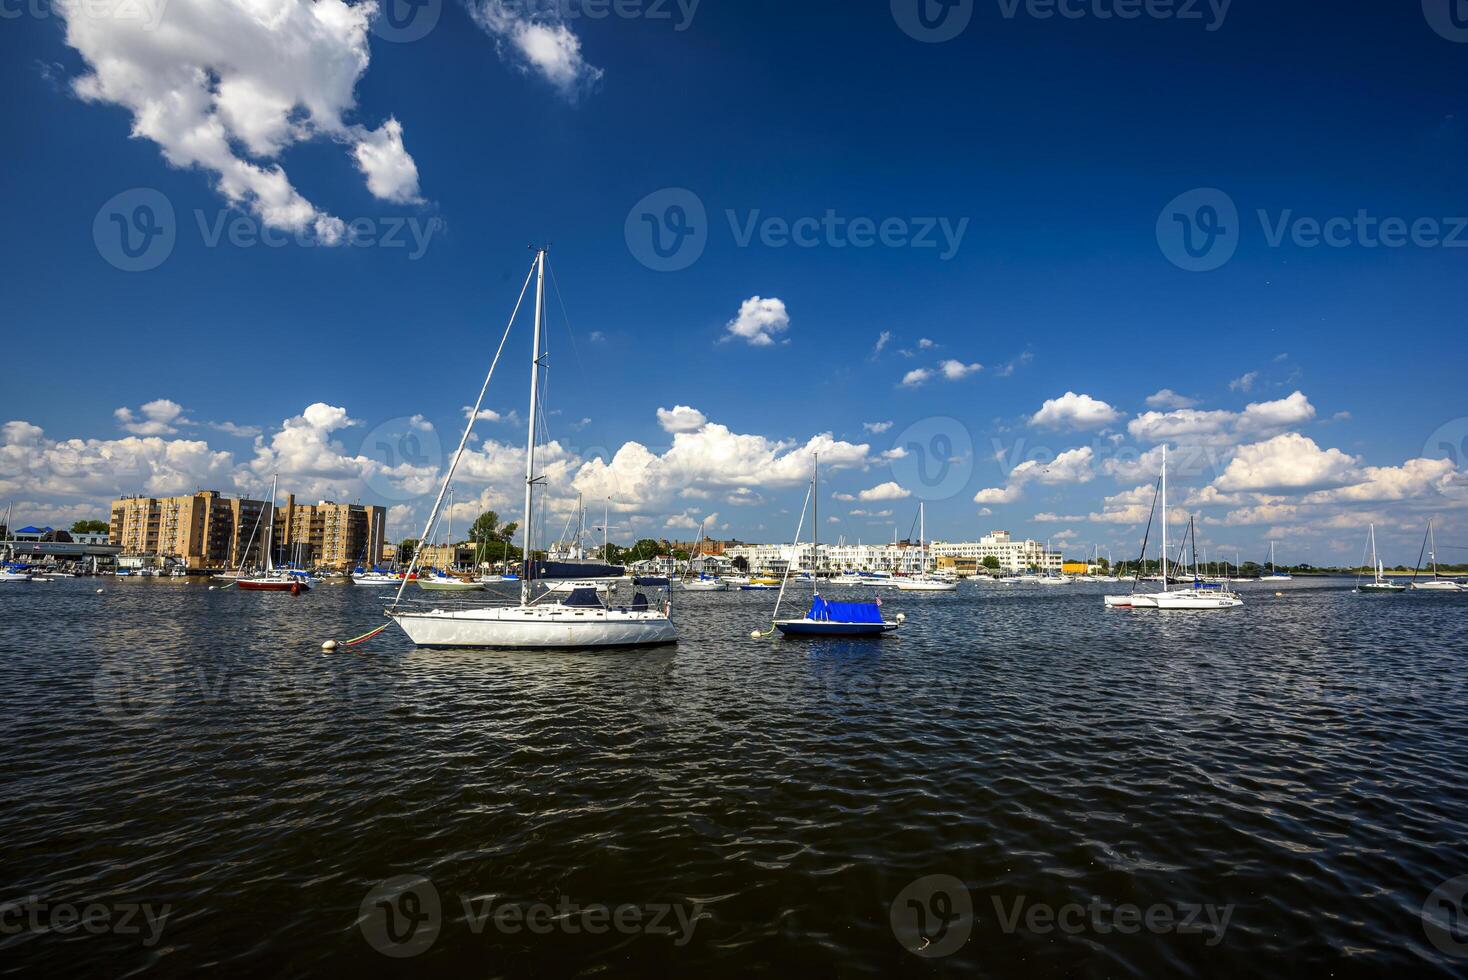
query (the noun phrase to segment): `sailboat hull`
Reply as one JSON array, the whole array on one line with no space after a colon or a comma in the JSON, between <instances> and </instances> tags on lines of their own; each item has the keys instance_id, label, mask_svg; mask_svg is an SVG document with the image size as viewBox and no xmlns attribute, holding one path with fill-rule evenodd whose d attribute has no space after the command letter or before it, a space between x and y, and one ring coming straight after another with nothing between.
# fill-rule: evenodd
<instances>
[{"instance_id":1,"label":"sailboat hull","mask_svg":"<svg viewBox=\"0 0 1468 980\"><path fill-rule=\"evenodd\" d=\"M846 637L879 636L897 629L898 623L841 623L803 619L776 622L775 626L782 634L790 636L823 636Z\"/></svg>"},{"instance_id":2,"label":"sailboat hull","mask_svg":"<svg viewBox=\"0 0 1468 980\"><path fill-rule=\"evenodd\" d=\"M1452 581L1447 581L1437 580L1419 583L1416 583L1411 586L1412 591L1458 592L1466 591L1464 587Z\"/></svg>"},{"instance_id":3,"label":"sailboat hull","mask_svg":"<svg viewBox=\"0 0 1468 980\"><path fill-rule=\"evenodd\" d=\"M1389 594L1400 593L1406 591L1406 586L1398 584L1386 583L1368 583L1360 586L1358 590L1364 593Z\"/></svg>"},{"instance_id":4,"label":"sailboat hull","mask_svg":"<svg viewBox=\"0 0 1468 980\"><path fill-rule=\"evenodd\" d=\"M550 604L541 606L460 610L456 611L433 610L421 613L391 613L392 617L416 646L424 648L520 649L597 649L643 647L677 643L677 634L673 622L661 613L599 609L581 610Z\"/></svg>"}]
</instances>

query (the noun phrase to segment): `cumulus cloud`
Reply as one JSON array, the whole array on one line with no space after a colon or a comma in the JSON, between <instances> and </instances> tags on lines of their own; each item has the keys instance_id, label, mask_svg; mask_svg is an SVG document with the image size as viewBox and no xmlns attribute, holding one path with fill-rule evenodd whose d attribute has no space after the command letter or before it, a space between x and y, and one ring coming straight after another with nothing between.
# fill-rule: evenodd
<instances>
[{"instance_id":1,"label":"cumulus cloud","mask_svg":"<svg viewBox=\"0 0 1468 980\"><path fill-rule=\"evenodd\" d=\"M894 481L888 481L877 486L861 491L857 494L857 499L864 502L874 502L904 499L910 496L909 492Z\"/></svg>"},{"instance_id":2,"label":"cumulus cloud","mask_svg":"<svg viewBox=\"0 0 1468 980\"><path fill-rule=\"evenodd\" d=\"M967 364L955 359L949 359L942 362L939 367L945 379L952 381L961 380L982 370L982 365L978 363Z\"/></svg>"},{"instance_id":3,"label":"cumulus cloud","mask_svg":"<svg viewBox=\"0 0 1468 980\"><path fill-rule=\"evenodd\" d=\"M1165 412L1151 411L1137 416L1128 423L1127 429L1132 438L1143 443L1197 446L1217 446L1230 445L1244 439L1276 434L1314 419L1317 411L1302 392L1297 390L1285 398L1272 401L1249 403L1242 412L1187 408Z\"/></svg>"},{"instance_id":4,"label":"cumulus cloud","mask_svg":"<svg viewBox=\"0 0 1468 980\"><path fill-rule=\"evenodd\" d=\"M556 4L531 4L508 2L504 0L466 0L472 19L494 39L501 55L524 72L539 75L570 101L574 101L601 80L604 70L588 63L583 55L580 39L565 22Z\"/></svg>"},{"instance_id":5,"label":"cumulus cloud","mask_svg":"<svg viewBox=\"0 0 1468 980\"><path fill-rule=\"evenodd\" d=\"M672 409L658 408L657 413L658 424L666 431L670 433L676 433L695 432L702 428L708 421L704 413L690 406L677 405Z\"/></svg>"},{"instance_id":6,"label":"cumulus cloud","mask_svg":"<svg viewBox=\"0 0 1468 980\"><path fill-rule=\"evenodd\" d=\"M1358 473L1356 459L1336 449L1322 449L1311 439L1297 433L1286 433L1265 441L1240 447L1224 472L1213 484L1221 491L1265 491L1287 489L1311 489L1345 485Z\"/></svg>"},{"instance_id":7,"label":"cumulus cloud","mask_svg":"<svg viewBox=\"0 0 1468 980\"><path fill-rule=\"evenodd\" d=\"M933 377L934 372L928 369L920 368L908 371L904 376L900 384L905 387L917 387L924 384Z\"/></svg>"},{"instance_id":8,"label":"cumulus cloud","mask_svg":"<svg viewBox=\"0 0 1468 980\"><path fill-rule=\"evenodd\" d=\"M574 474L574 488L590 499L611 498L618 508L653 513L666 513L672 500L692 489L727 495L732 504L741 496L754 495L757 489L780 489L803 485L810 478L812 457L817 452L826 471L865 467L872 461L871 446L838 441L829 433L818 434L801 443L773 440L761 435L736 433L720 423L707 421L696 430L672 432L673 445L660 454L637 442L624 443L610 460L598 458L584 461Z\"/></svg>"},{"instance_id":9,"label":"cumulus cloud","mask_svg":"<svg viewBox=\"0 0 1468 980\"><path fill-rule=\"evenodd\" d=\"M1170 389L1164 388L1147 397L1145 401L1149 408L1171 410L1193 408L1198 404L1197 400L1181 395Z\"/></svg>"},{"instance_id":10,"label":"cumulus cloud","mask_svg":"<svg viewBox=\"0 0 1468 980\"><path fill-rule=\"evenodd\" d=\"M789 329L790 318L784 302L777 298L764 298L754 296L742 303L737 317L728 323L724 340L742 339L752 346L769 346L774 344L776 336Z\"/></svg>"},{"instance_id":11,"label":"cumulus cloud","mask_svg":"<svg viewBox=\"0 0 1468 980\"><path fill-rule=\"evenodd\" d=\"M336 0L169 0L158 24L124 16L92 16L85 4L61 4L56 9L66 20L66 43L79 52L90 71L74 81L74 91L84 100L121 106L132 114L132 136L156 142L168 163L181 168L198 168L212 175L219 192L233 205L252 212L266 227L313 235L327 244L342 240L344 223L311 203L297 191L277 158L292 145L322 136L348 146L373 195L397 202L417 200L417 170L402 144L402 127L392 118L374 131L346 120L355 108L355 86L369 65L368 26L376 4Z\"/></svg>"},{"instance_id":12,"label":"cumulus cloud","mask_svg":"<svg viewBox=\"0 0 1468 980\"><path fill-rule=\"evenodd\" d=\"M1024 487L1031 483L1050 485L1081 484L1094 480L1094 450L1090 447L1081 447L1058 454L1052 461L1025 460L1011 470L1005 487L981 489L973 500L981 504L1001 504L1014 503L1022 498Z\"/></svg>"},{"instance_id":13,"label":"cumulus cloud","mask_svg":"<svg viewBox=\"0 0 1468 980\"><path fill-rule=\"evenodd\" d=\"M183 416L184 408L177 403L165 398L159 398L142 405L136 413L126 407L120 407L114 411L114 417L122 429L135 435L146 436L174 435L178 430L177 426L190 424Z\"/></svg>"},{"instance_id":14,"label":"cumulus cloud","mask_svg":"<svg viewBox=\"0 0 1468 980\"><path fill-rule=\"evenodd\" d=\"M882 421L878 422L869 422L863 423L863 428L868 432L874 434L881 434L890 430L893 426L893 421Z\"/></svg>"},{"instance_id":15,"label":"cumulus cloud","mask_svg":"<svg viewBox=\"0 0 1468 980\"><path fill-rule=\"evenodd\" d=\"M1065 430L1082 430L1098 428L1115 423L1122 417L1122 413L1110 405L1089 395L1067 391L1064 395L1044 402L1040 410L1031 417L1030 424L1042 427Z\"/></svg>"}]
</instances>

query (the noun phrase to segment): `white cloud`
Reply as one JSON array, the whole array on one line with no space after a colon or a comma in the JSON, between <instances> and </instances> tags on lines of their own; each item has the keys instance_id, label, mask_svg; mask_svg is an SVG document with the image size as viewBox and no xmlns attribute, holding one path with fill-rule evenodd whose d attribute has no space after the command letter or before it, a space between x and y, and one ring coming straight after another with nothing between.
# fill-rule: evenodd
<instances>
[{"instance_id":1,"label":"white cloud","mask_svg":"<svg viewBox=\"0 0 1468 980\"><path fill-rule=\"evenodd\" d=\"M574 486L590 500L610 497L622 509L665 514L672 500L690 489L730 494L730 503L736 495L753 495L757 489L780 489L803 485L810 478L813 453L818 453L825 471L865 467L872 461L871 446L838 441L829 433L818 434L802 443L772 440L760 435L734 433L727 426L709 421L695 431L672 432L673 445L660 455L638 442L625 442L609 461L598 458L582 462L574 474Z\"/></svg>"},{"instance_id":2,"label":"white cloud","mask_svg":"<svg viewBox=\"0 0 1468 980\"><path fill-rule=\"evenodd\" d=\"M492 409L481 409L475 417L476 422L481 421L496 423L516 424L521 420L517 412L513 410L505 414ZM462 406L461 411L466 421L473 410L473 406Z\"/></svg>"},{"instance_id":3,"label":"white cloud","mask_svg":"<svg viewBox=\"0 0 1468 980\"><path fill-rule=\"evenodd\" d=\"M394 118L389 118L377 131L361 131L353 150L355 161L366 178L369 191L380 199L401 203L420 203L418 170L415 161L404 149L401 124Z\"/></svg>"},{"instance_id":4,"label":"white cloud","mask_svg":"<svg viewBox=\"0 0 1468 980\"><path fill-rule=\"evenodd\" d=\"M1108 404L1089 395L1067 391L1064 395L1044 402L1040 410L1031 417L1030 421L1033 425L1056 429L1081 430L1097 428L1114 423L1122 417L1122 413Z\"/></svg>"},{"instance_id":5,"label":"white cloud","mask_svg":"<svg viewBox=\"0 0 1468 980\"><path fill-rule=\"evenodd\" d=\"M240 438L252 439L262 434L262 430L259 426L241 425L228 421L208 423L210 427L226 434Z\"/></svg>"},{"instance_id":6,"label":"white cloud","mask_svg":"<svg viewBox=\"0 0 1468 980\"><path fill-rule=\"evenodd\" d=\"M934 372L928 369L920 368L908 371L904 376L900 384L905 387L917 387L922 385L932 378Z\"/></svg>"},{"instance_id":7,"label":"white cloud","mask_svg":"<svg viewBox=\"0 0 1468 980\"><path fill-rule=\"evenodd\" d=\"M1252 371L1230 381L1228 385L1229 389L1240 391L1247 393L1251 391L1255 384L1259 376L1259 371Z\"/></svg>"},{"instance_id":8,"label":"white cloud","mask_svg":"<svg viewBox=\"0 0 1468 980\"><path fill-rule=\"evenodd\" d=\"M666 431L671 433L696 432L708 423L707 417L700 411L689 406L677 405L672 409L658 408L657 413L658 424Z\"/></svg>"},{"instance_id":9,"label":"white cloud","mask_svg":"<svg viewBox=\"0 0 1468 980\"><path fill-rule=\"evenodd\" d=\"M1192 398L1181 395L1170 389L1164 388L1147 397L1146 403L1149 408L1169 410L1193 408L1198 404L1197 400Z\"/></svg>"},{"instance_id":10,"label":"white cloud","mask_svg":"<svg viewBox=\"0 0 1468 980\"><path fill-rule=\"evenodd\" d=\"M857 498L864 502L874 502L904 499L910 496L909 492L894 481L889 481L879 485L859 492Z\"/></svg>"},{"instance_id":11,"label":"white cloud","mask_svg":"<svg viewBox=\"0 0 1468 980\"><path fill-rule=\"evenodd\" d=\"M887 432L892 428L894 423L891 421L882 421L880 422L869 422L863 423L863 428L868 432L874 434L881 434Z\"/></svg>"},{"instance_id":12,"label":"white cloud","mask_svg":"<svg viewBox=\"0 0 1468 980\"><path fill-rule=\"evenodd\" d=\"M977 514L982 517L987 516L991 516L993 512L989 507L983 507L978 510Z\"/></svg>"},{"instance_id":13,"label":"white cloud","mask_svg":"<svg viewBox=\"0 0 1468 980\"><path fill-rule=\"evenodd\" d=\"M893 335L890 331L882 331L879 335L874 347L872 356L875 357L881 353L891 340Z\"/></svg>"},{"instance_id":14,"label":"white cloud","mask_svg":"<svg viewBox=\"0 0 1468 980\"><path fill-rule=\"evenodd\" d=\"M1396 467L1364 467L1358 475L1358 481L1338 488L1311 493L1304 498L1305 503L1321 503L1398 501L1426 497L1438 493L1450 493L1458 470L1451 460L1419 458L1407 461Z\"/></svg>"},{"instance_id":15,"label":"white cloud","mask_svg":"<svg viewBox=\"0 0 1468 980\"><path fill-rule=\"evenodd\" d=\"M961 380L982 370L982 365L978 363L966 364L953 358L942 362L940 368L946 380L952 381Z\"/></svg>"},{"instance_id":16,"label":"white cloud","mask_svg":"<svg viewBox=\"0 0 1468 980\"><path fill-rule=\"evenodd\" d=\"M1214 486L1223 491L1258 491L1325 488L1347 484L1357 473L1357 460L1335 448L1322 450L1314 441L1297 433L1286 433L1265 441L1240 447L1236 454Z\"/></svg>"},{"instance_id":17,"label":"white cloud","mask_svg":"<svg viewBox=\"0 0 1468 980\"><path fill-rule=\"evenodd\" d=\"M920 338L918 342L918 349L933 349L936 345L930 338Z\"/></svg>"},{"instance_id":18,"label":"white cloud","mask_svg":"<svg viewBox=\"0 0 1468 980\"><path fill-rule=\"evenodd\" d=\"M66 43L78 51L91 71L74 81L74 91L85 100L122 106L132 113L132 136L156 142L168 163L181 168L197 167L213 175L218 191L233 205L251 211L266 227L311 235L328 244L340 241L346 226L340 220L313 205L297 191L277 159L289 146L323 136L349 147L373 194L397 202L417 199L417 169L402 146L401 129L393 119L373 131L345 120L355 110L355 87L369 64L368 25L377 5L336 0L169 0L157 24L142 18L91 15L85 4L61 4L56 9L66 20Z\"/></svg>"},{"instance_id":19,"label":"white cloud","mask_svg":"<svg viewBox=\"0 0 1468 980\"><path fill-rule=\"evenodd\" d=\"M1166 412L1145 412L1128 422L1128 433L1139 442L1156 444L1165 443L1189 446L1226 446L1247 438L1259 438L1280 433L1284 430L1312 420L1317 412L1303 392L1297 390L1285 398L1273 401L1251 403L1240 413L1223 410L1182 409Z\"/></svg>"},{"instance_id":20,"label":"white cloud","mask_svg":"<svg viewBox=\"0 0 1468 980\"><path fill-rule=\"evenodd\" d=\"M1005 488L985 488L976 494L974 501L981 504L1001 504L1014 503L1022 498L1024 486L1032 482L1047 485L1081 484L1094 480L1095 474L1092 466L1095 452L1088 445L1063 452L1047 463L1039 460L1025 460L1011 470Z\"/></svg>"},{"instance_id":21,"label":"white cloud","mask_svg":"<svg viewBox=\"0 0 1468 980\"><path fill-rule=\"evenodd\" d=\"M561 17L556 4L509 3L504 0L465 0L473 19L496 40L498 50L523 71L539 74L569 100L574 101L603 77L603 70L588 63L582 53L580 40Z\"/></svg>"},{"instance_id":22,"label":"white cloud","mask_svg":"<svg viewBox=\"0 0 1468 980\"><path fill-rule=\"evenodd\" d=\"M727 324L727 333L722 339L743 339L752 346L769 346L775 344L775 336L784 332L790 327L790 318L784 302L777 298L763 298L755 296L743 302L737 317Z\"/></svg>"},{"instance_id":23,"label":"white cloud","mask_svg":"<svg viewBox=\"0 0 1468 980\"><path fill-rule=\"evenodd\" d=\"M1257 433L1293 427L1312 420L1316 414L1315 409L1301 391L1297 390L1286 398L1274 401L1248 404L1237 422L1240 433Z\"/></svg>"},{"instance_id":24,"label":"white cloud","mask_svg":"<svg viewBox=\"0 0 1468 980\"><path fill-rule=\"evenodd\" d=\"M144 436L158 436L175 434L178 430L177 426L190 424L183 416L183 408L177 403L165 398L159 398L142 405L137 413L126 407L120 407L114 411L114 416L121 428L135 435Z\"/></svg>"}]
</instances>

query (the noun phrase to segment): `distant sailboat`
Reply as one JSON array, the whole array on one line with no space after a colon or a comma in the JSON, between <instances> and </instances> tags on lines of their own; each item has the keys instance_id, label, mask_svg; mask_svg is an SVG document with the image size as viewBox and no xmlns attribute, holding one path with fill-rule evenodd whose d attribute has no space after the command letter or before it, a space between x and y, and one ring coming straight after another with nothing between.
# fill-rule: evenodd
<instances>
[{"instance_id":1,"label":"distant sailboat","mask_svg":"<svg viewBox=\"0 0 1468 980\"><path fill-rule=\"evenodd\" d=\"M263 551L265 558L265 568L261 574L237 578L234 583L235 587L243 591L286 592L296 596L311 589L311 583L308 578L275 569L273 561L273 531L277 482L277 477L273 477L268 512L271 520L266 524Z\"/></svg>"},{"instance_id":2,"label":"distant sailboat","mask_svg":"<svg viewBox=\"0 0 1468 980\"><path fill-rule=\"evenodd\" d=\"M925 504L920 502L919 508L920 544L919 575L906 577L897 581L897 587L902 591L947 592L957 591L958 586L957 582L932 575L927 571L927 559L925 529Z\"/></svg>"},{"instance_id":3,"label":"distant sailboat","mask_svg":"<svg viewBox=\"0 0 1468 980\"><path fill-rule=\"evenodd\" d=\"M1278 572L1275 559L1275 543L1272 539L1270 542L1270 562L1271 574L1259 576L1261 581L1291 581L1293 577L1291 574Z\"/></svg>"},{"instance_id":4,"label":"distant sailboat","mask_svg":"<svg viewBox=\"0 0 1468 980\"><path fill-rule=\"evenodd\" d=\"M1415 580L1422 563L1422 554L1420 553L1417 567L1414 571L1411 586L1412 591L1453 592L1468 591L1467 587L1455 581L1439 578L1436 550L1433 520L1429 519L1423 545L1432 568L1432 579L1420 583Z\"/></svg>"},{"instance_id":5,"label":"distant sailboat","mask_svg":"<svg viewBox=\"0 0 1468 980\"><path fill-rule=\"evenodd\" d=\"M1369 533L1369 545L1373 575L1373 582L1364 584L1360 583L1358 574L1358 585L1356 591L1366 593L1399 593L1406 590L1406 586L1385 578L1383 566L1378 557L1374 524L1372 522Z\"/></svg>"}]
</instances>

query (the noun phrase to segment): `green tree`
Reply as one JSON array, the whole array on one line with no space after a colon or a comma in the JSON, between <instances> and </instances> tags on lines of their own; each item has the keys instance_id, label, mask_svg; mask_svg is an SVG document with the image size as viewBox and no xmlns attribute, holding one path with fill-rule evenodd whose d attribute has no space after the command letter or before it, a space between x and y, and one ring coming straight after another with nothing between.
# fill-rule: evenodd
<instances>
[{"instance_id":1,"label":"green tree","mask_svg":"<svg viewBox=\"0 0 1468 980\"><path fill-rule=\"evenodd\" d=\"M85 533L104 534L109 532L109 526L106 522L98 520L77 520L70 528L71 532L78 533Z\"/></svg>"},{"instance_id":2,"label":"green tree","mask_svg":"<svg viewBox=\"0 0 1468 980\"><path fill-rule=\"evenodd\" d=\"M613 543L608 542L601 559L606 563L615 565L624 563L627 559L628 551Z\"/></svg>"},{"instance_id":3,"label":"green tree","mask_svg":"<svg viewBox=\"0 0 1468 980\"><path fill-rule=\"evenodd\" d=\"M402 540L399 544L398 549L398 562L405 565L412 561L417 549L418 539L407 538Z\"/></svg>"},{"instance_id":4,"label":"green tree","mask_svg":"<svg viewBox=\"0 0 1468 980\"><path fill-rule=\"evenodd\" d=\"M672 553L673 558L679 561L687 561L690 557L689 552L683 549L675 549Z\"/></svg>"},{"instance_id":5,"label":"green tree","mask_svg":"<svg viewBox=\"0 0 1468 980\"><path fill-rule=\"evenodd\" d=\"M627 559L632 562L643 561L657 556L662 550L660 543L652 539L639 539L627 554Z\"/></svg>"},{"instance_id":6,"label":"green tree","mask_svg":"<svg viewBox=\"0 0 1468 980\"><path fill-rule=\"evenodd\" d=\"M471 527L469 533L470 540L475 542L496 540L499 534L498 515L494 510L487 510L480 515Z\"/></svg>"},{"instance_id":7,"label":"green tree","mask_svg":"<svg viewBox=\"0 0 1468 980\"><path fill-rule=\"evenodd\" d=\"M982 563L983 567L991 571L998 571L1001 567L999 559L995 555L984 556Z\"/></svg>"}]
</instances>

